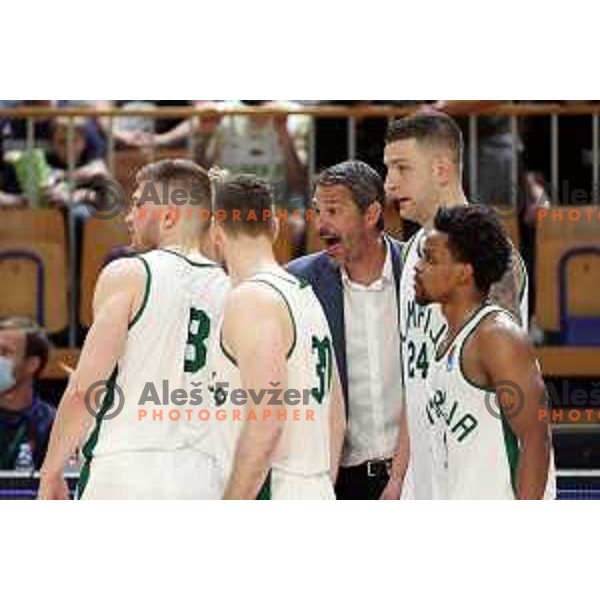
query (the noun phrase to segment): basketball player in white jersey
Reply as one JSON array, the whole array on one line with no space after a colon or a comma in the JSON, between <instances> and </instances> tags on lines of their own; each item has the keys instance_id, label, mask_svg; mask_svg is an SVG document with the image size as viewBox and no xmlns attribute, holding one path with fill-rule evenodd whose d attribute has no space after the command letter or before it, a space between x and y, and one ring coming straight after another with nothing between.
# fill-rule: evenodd
<instances>
[{"instance_id":1,"label":"basketball player in white jersey","mask_svg":"<svg viewBox=\"0 0 600 600\"><path fill-rule=\"evenodd\" d=\"M488 300L491 285L500 279L509 267L512 250L499 222L489 209L472 205L440 209L436 215L433 230L426 235L422 255L415 268L415 298L420 307L439 302L448 326L432 358L428 380L430 391L424 412L433 437L434 476L439 497L450 499L540 499L553 488L551 441L547 418L545 389L538 364L526 334L509 312Z\"/></svg>"},{"instance_id":2,"label":"basketball player in white jersey","mask_svg":"<svg viewBox=\"0 0 600 600\"><path fill-rule=\"evenodd\" d=\"M277 232L272 195L267 184L253 175L239 175L220 182L215 197L215 231L217 246L221 249L233 286L226 302L222 324L210 358L217 408L225 412L226 418L218 423L224 446L223 465L228 475L224 499L334 499L333 483L336 477L344 430L344 409L329 327L321 306L309 284L299 280L277 264L271 248Z\"/></svg>"},{"instance_id":3,"label":"basketball player in white jersey","mask_svg":"<svg viewBox=\"0 0 600 600\"><path fill-rule=\"evenodd\" d=\"M208 173L188 160L166 160L146 166L139 171L131 209L126 220L134 246L141 254L109 263L99 276L94 297L94 321L85 341L78 364L60 404L42 472L39 498L60 498L68 495L63 478L63 466L67 457L81 447L85 462L80 473L78 496L84 499L107 499L219 498L222 488L208 423L186 418L180 401L190 401L188 408L194 409L204 393L208 400L206 357L210 340L216 329L229 285L227 277L221 268L201 252L209 231L212 188ZM100 403L97 396L87 396L99 381L106 381L104 399L94 421L90 408ZM118 407L121 401L122 409L112 418L107 418L112 406ZM165 404L165 386L169 395L167 402L177 394L178 404ZM180 418L168 417L173 408L180 412Z\"/></svg>"},{"instance_id":4,"label":"basketball player in white jersey","mask_svg":"<svg viewBox=\"0 0 600 600\"><path fill-rule=\"evenodd\" d=\"M417 306L414 296L414 270L427 231L432 228L434 216L440 206L466 205L467 201L462 186L462 166L463 144L460 130L454 121L444 113L428 112L393 121L388 128L384 153L387 175L385 184L387 200L397 205L402 218L420 225L421 229L406 243L400 291L401 303L400 311L405 405L401 421L398 447L394 457L390 481L382 497L386 499L431 499L436 497L432 476L431 448L428 427L424 417L423 407L427 397L426 382L435 349L446 330L446 323L439 305ZM511 265L504 278L492 288L492 299L510 311L525 326L528 318L527 294L527 275L522 259L515 248ZM408 445L402 442L407 434L410 440ZM411 456L407 459L404 448L408 448Z\"/></svg>"}]
</instances>

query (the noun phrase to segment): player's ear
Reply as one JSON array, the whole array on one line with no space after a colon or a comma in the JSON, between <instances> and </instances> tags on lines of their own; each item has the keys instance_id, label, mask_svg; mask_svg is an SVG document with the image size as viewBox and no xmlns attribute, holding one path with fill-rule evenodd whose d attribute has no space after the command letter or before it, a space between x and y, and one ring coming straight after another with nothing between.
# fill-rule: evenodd
<instances>
[{"instance_id":1,"label":"player's ear","mask_svg":"<svg viewBox=\"0 0 600 600\"><path fill-rule=\"evenodd\" d=\"M447 186L451 179L452 175L452 164L448 158L442 154L437 154L433 157L432 166L433 175L439 186L443 187Z\"/></svg>"},{"instance_id":2,"label":"player's ear","mask_svg":"<svg viewBox=\"0 0 600 600\"><path fill-rule=\"evenodd\" d=\"M380 203L376 201L372 201L367 208L364 214L367 225L372 228L376 228L379 221L381 217L382 211L382 207Z\"/></svg>"},{"instance_id":3,"label":"player's ear","mask_svg":"<svg viewBox=\"0 0 600 600\"><path fill-rule=\"evenodd\" d=\"M209 235L211 239L212 244L219 250L221 250L223 246L223 232L221 224L213 218L210 225Z\"/></svg>"},{"instance_id":4,"label":"player's ear","mask_svg":"<svg viewBox=\"0 0 600 600\"><path fill-rule=\"evenodd\" d=\"M180 210L177 208L169 207L166 211L163 221L163 225L166 230L169 230L175 227L181 216Z\"/></svg>"},{"instance_id":5,"label":"player's ear","mask_svg":"<svg viewBox=\"0 0 600 600\"><path fill-rule=\"evenodd\" d=\"M466 285L473 281L474 281L474 271L473 266L469 263L461 263L461 267L460 280L463 285Z\"/></svg>"},{"instance_id":6,"label":"player's ear","mask_svg":"<svg viewBox=\"0 0 600 600\"><path fill-rule=\"evenodd\" d=\"M273 215L272 217L271 215L271 234L273 242L274 243L278 238L281 228L280 221L279 223L279 219L277 216Z\"/></svg>"}]
</instances>

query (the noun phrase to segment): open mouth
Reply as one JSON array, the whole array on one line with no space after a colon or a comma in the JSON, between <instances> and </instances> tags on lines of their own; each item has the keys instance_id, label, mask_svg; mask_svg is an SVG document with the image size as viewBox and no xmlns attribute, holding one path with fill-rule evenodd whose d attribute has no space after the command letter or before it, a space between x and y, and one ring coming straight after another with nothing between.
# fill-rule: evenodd
<instances>
[{"instance_id":1,"label":"open mouth","mask_svg":"<svg viewBox=\"0 0 600 600\"><path fill-rule=\"evenodd\" d=\"M322 234L320 237L321 241L326 245L327 250L334 250L340 247L342 242L341 237L333 234Z\"/></svg>"}]
</instances>

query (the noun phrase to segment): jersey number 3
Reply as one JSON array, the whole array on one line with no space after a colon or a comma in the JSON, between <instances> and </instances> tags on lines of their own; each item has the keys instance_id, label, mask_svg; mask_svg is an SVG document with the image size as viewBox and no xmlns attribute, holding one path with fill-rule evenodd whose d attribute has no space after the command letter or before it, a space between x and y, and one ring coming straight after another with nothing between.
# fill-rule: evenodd
<instances>
[{"instance_id":1,"label":"jersey number 3","mask_svg":"<svg viewBox=\"0 0 600 600\"><path fill-rule=\"evenodd\" d=\"M319 378L319 387L312 388L312 394L318 403L322 404L326 391L330 389L332 373L332 351L330 339L326 337L320 340L314 335L312 338L312 351L317 353L317 358L316 371Z\"/></svg>"},{"instance_id":2,"label":"jersey number 3","mask_svg":"<svg viewBox=\"0 0 600 600\"><path fill-rule=\"evenodd\" d=\"M188 326L188 336L186 344L184 367L184 371L190 373L196 373L205 366L206 362L207 352L206 341L210 332L210 319L204 311L196 308L191 308Z\"/></svg>"}]
</instances>

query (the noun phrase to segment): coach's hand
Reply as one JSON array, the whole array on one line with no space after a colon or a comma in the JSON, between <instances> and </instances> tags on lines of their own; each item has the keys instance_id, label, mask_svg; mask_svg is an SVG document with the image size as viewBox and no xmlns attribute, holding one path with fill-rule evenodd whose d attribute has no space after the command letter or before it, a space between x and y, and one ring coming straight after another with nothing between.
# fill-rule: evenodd
<instances>
[{"instance_id":1,"label":"coach's hand","mask_svg":"<svg viewBox=\"0 0 600 600\"><path fill-rule=\"evenodd\" d=\"M401 495L402 487L402 482L391 478L390 479L380 497L380 500L399 500Z\"/></svg>"},{"instance_id":2,"label":"coach's hand","mask_svg":"<svg viewBox=\"0 0 600 600\"><path fill-rule=\"evenodd\" d=\"M66 482L62 474L50 475L46 475L42 474L39 487L37 499L40 500L66 500L70 499L69 490Z\"/></svg>"}]
</instances>

